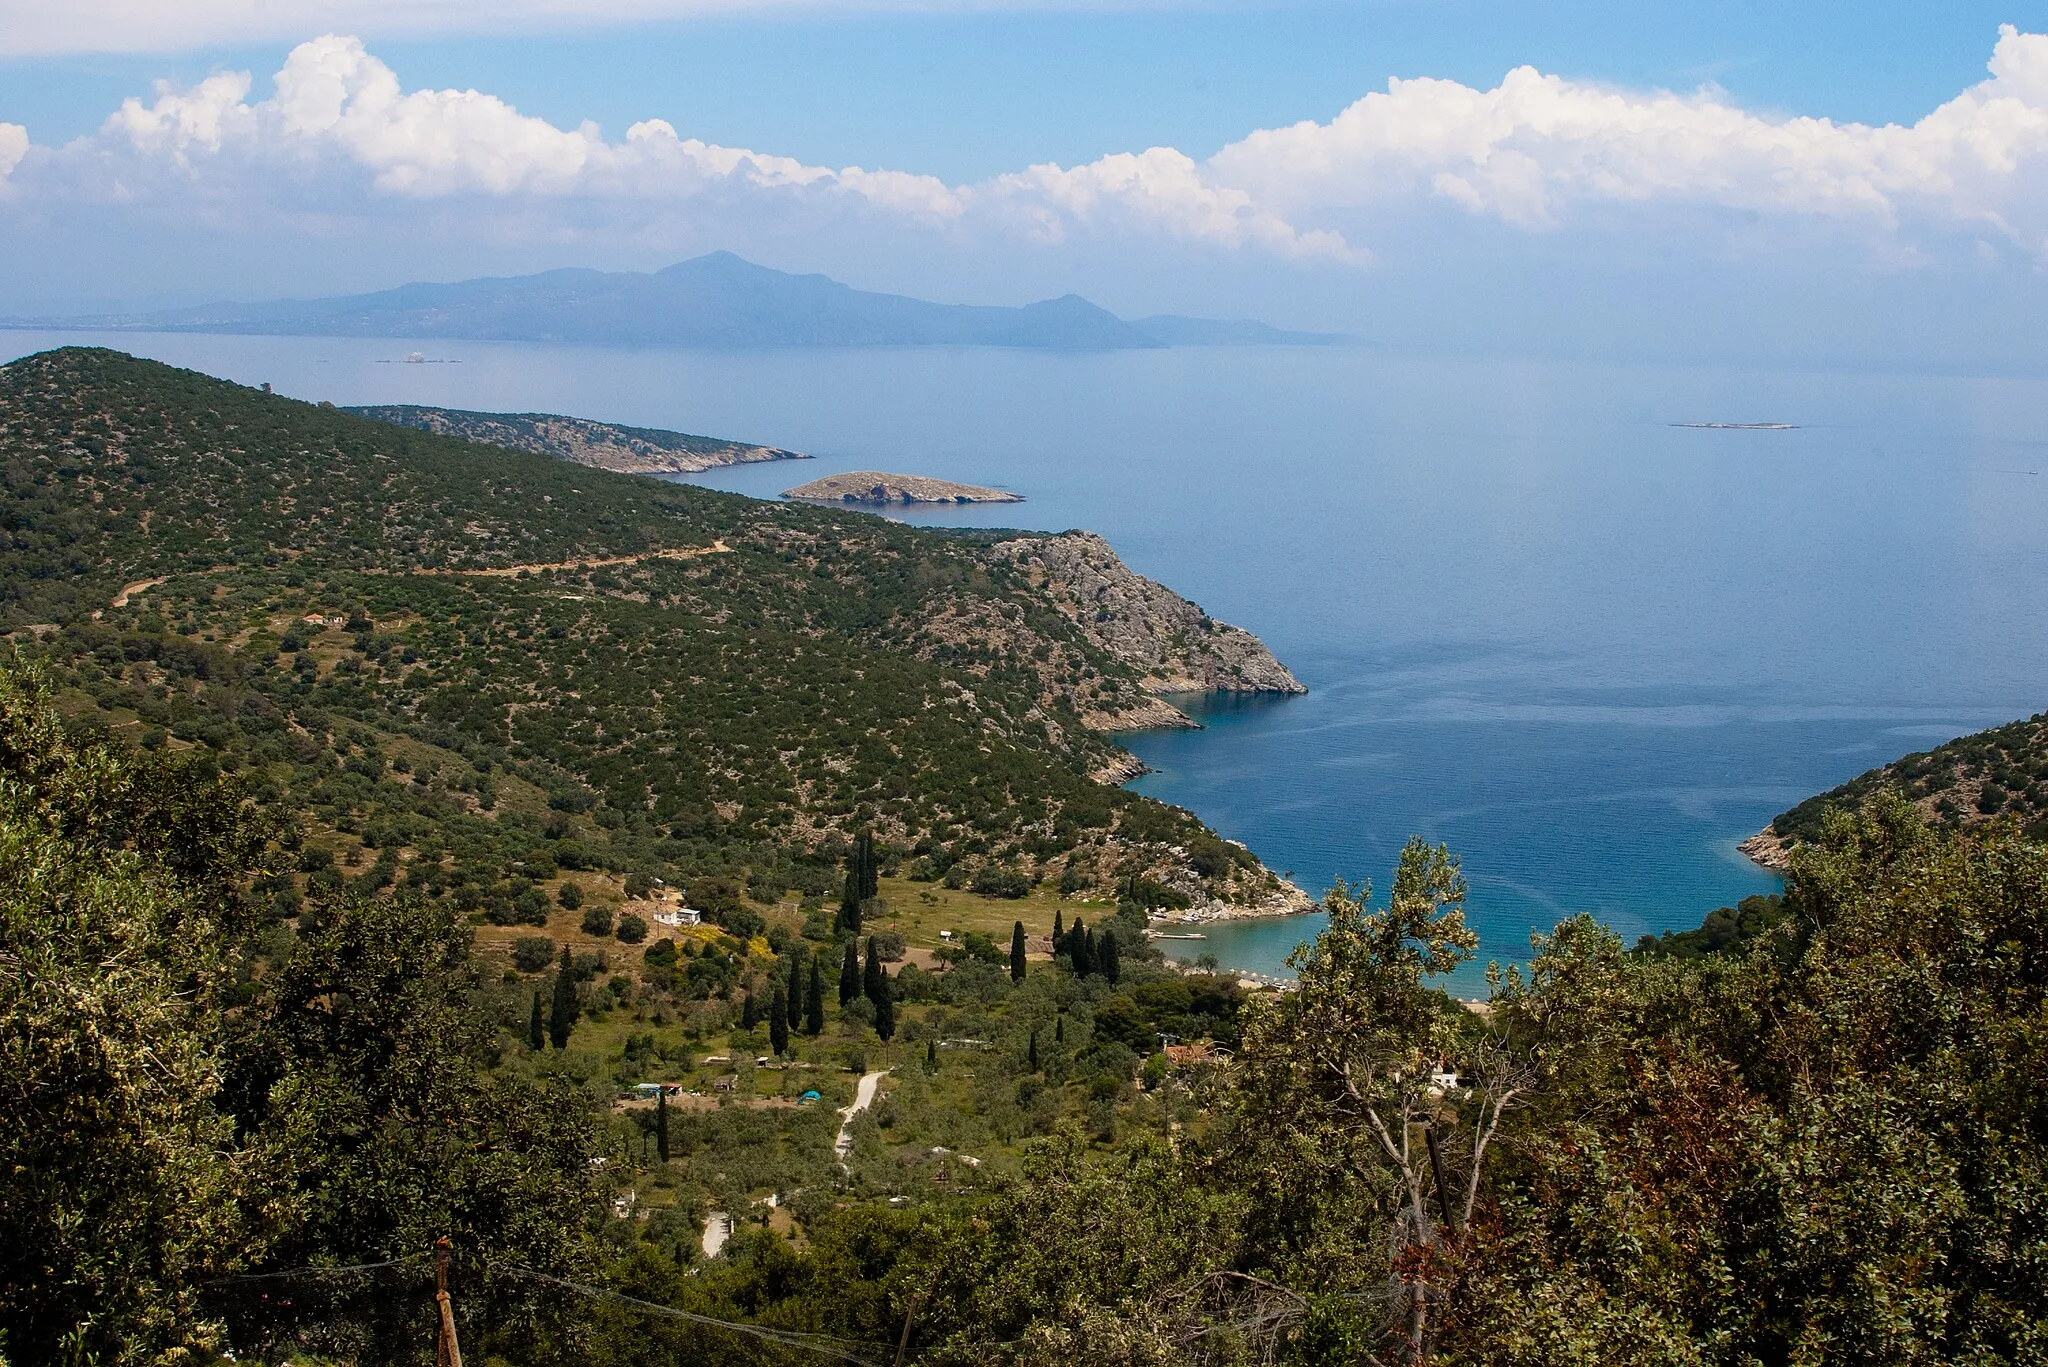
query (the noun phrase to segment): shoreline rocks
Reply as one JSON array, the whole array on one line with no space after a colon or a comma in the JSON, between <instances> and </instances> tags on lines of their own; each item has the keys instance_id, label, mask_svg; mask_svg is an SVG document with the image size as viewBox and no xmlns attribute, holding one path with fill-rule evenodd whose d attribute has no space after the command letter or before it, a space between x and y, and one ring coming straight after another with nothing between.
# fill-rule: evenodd
<instances>
[{"instance_id":1,"label":"shoreline rocks","mask_svg":"<svg viewBox=\"0 0 2048 1367\"><path fill-rule=\"evenodd\" d=\"M1738 843L1737 849L1754 863L1773 872L1783 874L1790 870L1789 846L1772 825Z\"/></svg>"}]
</instances>

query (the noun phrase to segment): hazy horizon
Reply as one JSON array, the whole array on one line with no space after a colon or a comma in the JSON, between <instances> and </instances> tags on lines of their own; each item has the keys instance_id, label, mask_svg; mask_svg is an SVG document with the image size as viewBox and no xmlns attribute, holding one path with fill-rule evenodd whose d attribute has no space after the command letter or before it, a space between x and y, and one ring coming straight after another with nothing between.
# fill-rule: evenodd
<instances>
[{"instance_id":1,"label":"hazy horizon","mask_svg":"<svg viewBox=\"0 0 2048 1367\"><path fill-rule=\"evenodd\" d=\"M1244 318L1417 350L2033 373L2048 364L2037 320L2048 293L2048 9L1830 5L1769 17L1738 7L1636 6L1627 22L1600 5L1144 5L1104 12L1045 5L649 5L628 18L540 3L405 10L372 0L241 7L93 0L57 12L10 5L0 44L0 249L29 266L0 277L0 314L47 316L335 295L568 267L648 271L714 250L871 291L950 303L1016 305L1078 293L1115 314Z\"/></svg>"}]
</instances>

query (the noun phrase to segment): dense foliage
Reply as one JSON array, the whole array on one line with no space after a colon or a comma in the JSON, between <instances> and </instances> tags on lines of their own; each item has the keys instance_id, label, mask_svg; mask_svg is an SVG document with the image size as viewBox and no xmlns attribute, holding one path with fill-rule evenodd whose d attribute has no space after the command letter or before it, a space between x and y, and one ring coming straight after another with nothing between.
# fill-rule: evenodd
<instances>
[{"instance_id":1,"label":"dense foliage","mask_svg":"<svg viewBox=\"0 0 2048 1367\"><path fill-rule=\"evenodd\" d=\"M711 871L749 878L760 895L811 888L857 829L870 829L922 875L1027 887L1050 875L1084 887L1145 871L1224 897L1258 897L1277 885L1253 859L1181 811L1091 780L1118 752L1078 720L1145 703L1133 669L1095 646L1047 599L969 538L916 531L872 517L746 500L377 423L108 352L66 350L0 367L0 627L28 627L69 715L144 744L192 742L299 817L323 847L376 849L375 878L530 919L532 883L579 866L684 879ZM312 870L284 871L275 891L300 896Z\"/></svg>"},{"instance_id":2,"label":"dense foliage","mask_svg":"<svg viewBox=\"0 0 2048 1367\"><path fill-rule=\"evenodd\" d=\"M2048 713L1960 738L1869 771L1832 790L1810 798L1774 819L1771 830L1789 842L1817 840L1827 812L1835 808L1855 809L1878 794L1900 791L1930 820L1951 828L1974 827L1995 819L2013 820L2037 840L2048 839Z\"/></svg>"},{"instance_id":3,"label":"dense foliage","mask_svg":"<svg viewBox=\"0 0 2048 1367\"><path fill-rule=\"evenodd\" d=\"M1055 1364L1986 1364L2048 1361L2048 852L2015 822L1929 821L1924 794L1868 790L1801 838L1787 887L1630 950L1590 917L1566 919L1476 1004L1433 986L1473 952L1458 861L1418 839L1404 849L1385 900L1341 883L1287 993L1166 966L1144 936L1148 914L1252 871L1187 815L1091 782L1101 751L1050 678L1091 654L1049 614L1030 667L931 626L963 605L1012 621L1040 611L958 541L533 463L495 504L496 456L98 353L59 353L0 371L10 557L0 575L27 667L0 670L0 1226L0 1352L13 1362L423 1361L431 1351L430 1240L453 1238L460 1332L472 1360L507 1364L819 1361ZM980 880L980 924L911 950L906 909ZM705 554L455 575L585 544ZM2010 794L2031 731L1971 759ZM687 899L710 923L611 914L614 888L653 917Z\"/></svg>"}]
</instances>

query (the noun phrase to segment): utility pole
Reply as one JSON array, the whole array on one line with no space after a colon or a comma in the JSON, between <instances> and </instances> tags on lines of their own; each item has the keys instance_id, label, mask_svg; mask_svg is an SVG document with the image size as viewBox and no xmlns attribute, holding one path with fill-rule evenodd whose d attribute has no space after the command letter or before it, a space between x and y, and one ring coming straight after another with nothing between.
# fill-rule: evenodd
<instances>
[{"instance_id":1,"label":"utility pole","mask_svg":"<svg viewBox=\"0 0 2048 1367\"><path fill-rule=\"evenodd\" d=\"M447 1289L447 1271L451 1248L450 1240L444 1235L437 1240L435 1247L439 1331L437 1343L437 1367L463 1367L449 1293Z\"/></svg>"}]
</instances>

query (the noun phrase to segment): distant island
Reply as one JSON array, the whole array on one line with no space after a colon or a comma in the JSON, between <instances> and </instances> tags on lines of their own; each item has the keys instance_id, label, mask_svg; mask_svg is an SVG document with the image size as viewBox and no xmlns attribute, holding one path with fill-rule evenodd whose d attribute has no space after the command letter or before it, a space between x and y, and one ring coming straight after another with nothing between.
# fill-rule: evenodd
<instances>
[{"instance_id":1,"label":"distant island","mask_svg":"<svg viewBox=\"0 0 2048 1367\"><path fill-rule=\"evenodd\" d=\"M1795 424L1770 422L1754 423L1747 423L1716 421L1673 423L1675 427L1698 430L1761 431L1781 431L1798 430Z\"/></svg>"},{"instance_id":2,"label":"distant island","mask_svg":"<svg viewBox=\"0 0 2048 1367\"><path fill-rule=\"evenodd\" d=\"M866 471L855 471L824 477L785 491L785 497L809 501L858 503L875 505L920 504L1015 503L1025 501L1021 495L1002 490L925 477Z\"/></svg>"},{"instance_id":3,"label":"distant island","mask_svg":"<svg viewBox=\"0 0 2048 1367\"><path fill-rule=\"evenodd\" d=\"M479 443L547 455L611 472L637 474L687 474L730 465L811 458L804 453L658 429L640 428L548 413L493 413L410 405L354 406L343 410L373 420Z\"/></svg>"},{"instance_id":4,"label":"distant island","mask_svg":"<svg viewBox=\"0 0 2048 1367\"><path fill-rule=\"evenodd\" d=\"M859 290L817 274L791 274L754 264L728 252L715 252L650 273L562 269L527 276L406 285L374 293L321 299L215 304L149 313L5 320L4 326L377 338L496 340L601 345L670 345L724 349L806 347L983 346L1064 351L1098 351L1210 345L1333 344L1350 340L1342 335L1285 331L1254 321L1155 316L1133 324L1074 294L1019 307L952 305Z\"/></svg>"}]
</instances>

